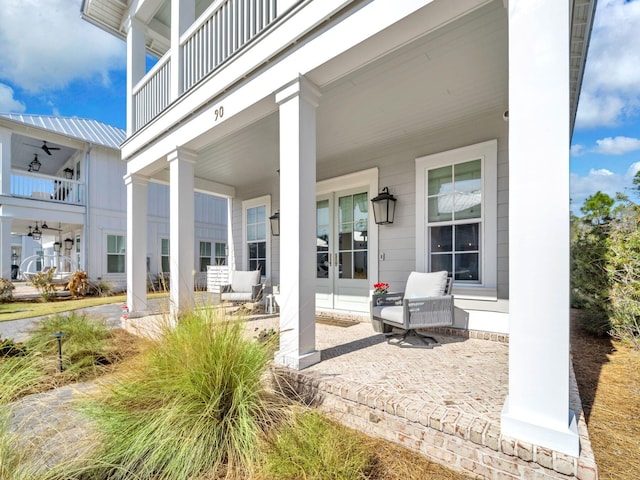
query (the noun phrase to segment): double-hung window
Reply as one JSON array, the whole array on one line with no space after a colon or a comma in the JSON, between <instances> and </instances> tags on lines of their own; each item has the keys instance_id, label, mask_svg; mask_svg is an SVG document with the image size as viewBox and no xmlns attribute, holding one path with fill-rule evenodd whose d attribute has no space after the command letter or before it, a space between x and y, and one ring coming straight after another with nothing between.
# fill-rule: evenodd
<instances>
[{"instance_id":1,"label":"double-hung window","mask_svg":"<svg viewBox=\"0 0 640 480\"><path fill-rule=\"evenodd\" d=\"M270 204L271 200L269 195L245 201L243 203L243 230L244 244L243 253L244 257L243 261L243 265L246 270L253 270L260 269L262 276L268 278L271 274L270 270L269 253L270 248L269 227Z\"/></svg>"},{"instance_id":2,"label":"double-hung window","mask_svg":"<svg viewBox=\"0 0 640 480\"><path fill-rule=\"evenodd\" d=\"M199 245L200 245L199 250L199 266L200 272L206 272L209 265L211 265L211 242L205 241L201 241Z\"/></svg>"},{"instance_id":3,"label":"double-hung window","mask_svg":"<svg viewBox=\"0 0 640 480\"><path fill-rule=\"evenodd\" d=\"M107 235L107 273L125 273L125 237L122 235Z\"/></svg>"},{"instance_id":4,"label":"double-hung window","mask_svg":"<svg viewBox=\"0 0 640 480\"><path fill-rule=\"evenodd\" d=\"M227 248L226 243L222 242L215 242L215 265L221 266L223 265L227 265Z\"/></svg>"},{"instance_id":5,"label":"double-hung window","mask_svg":"<svg viewBox=\"0 0 640 480\"><path fill-rule=\"evenodd\" d=\"M170 240L166 238L161 238L161 249L160 253L161 267L161 272L166 273L170 273Z\"/></svg>"},{"instance_id":6,"label":"double-hung window","mask_svg":"<svg viewBox=\"0 0 640 480\"><path fill-rule=\"evenodd\" d=\"M497 206L497 141L487 142L416 159L416 190L417 194L416 215L416 249L417 269L421 271L435 271L446 270L458 286L495 288L497 272L497 248L496 244Z\"/></svg>"}]
</instances>

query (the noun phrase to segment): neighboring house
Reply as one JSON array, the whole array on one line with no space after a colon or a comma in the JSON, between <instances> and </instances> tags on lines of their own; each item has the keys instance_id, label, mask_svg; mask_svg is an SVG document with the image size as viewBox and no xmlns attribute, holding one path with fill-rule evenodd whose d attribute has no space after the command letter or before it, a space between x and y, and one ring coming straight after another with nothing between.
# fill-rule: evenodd
<instances>
[{"instance_id":1,"label":"neighboring house","mask_svg":"<svg viewBox=\"0 0 640 480\"><path fill-rule=\"evenodd\" d=\"M121 159L120 145L125 139L125 131L94 120L60 117L0 113L0 270L2 278L20 279L19 267L27 268L29 256L43 255L45 260L35 259L30 269L44 268L47 258L54 258L54 246L73 261L72 267L86 270L90 279L110 282L114 288L125 288L126 282L127 195L123 178L126 173L126 163ZM195 192L195 226L192 249L194 253L189 269L192 276L195 270L195 285L204 286L207 264L226 263L227 221L227 199ZM157 183L149 185L147 218L143 225L149 232L146 245L141 245L138 254L142 255L142 274L150 280L155 280L158 273L169 272L169 187ZM193 190L190 199L194 202Z\"/></svg>"},{"instance_id":2,"label":"neighboring house","mask_svg":"<svg viewBox=\"0 0 640 480\"><path fill-rule=\"evenodd\" d=\"M230 248L233 264L240 269L261 268L265 280L281 287L281 345L275 361L299 369L319 361L314 328L315 308L366 315L372 284L384 280L395 291L403 289L409 272L447 269L453 276L457 327L510 333L509 391L500 428L509 436L576 456L580 449L575 416L569 410L569 147L596 0L209 0L83 0L83 18L128 42L127 138L121 148L127 164L128 211L128 296L132 310L144 310L144 244L151 233L140 219L147 215L146 193L152 180L169 178L171 254L181 275L172 277L171 295L175 313L192 304L193 212L191 197L194 187L232 198ZM394 223L375 225L370 200L385 186L398 199ZM280 236L270 235L268 218L279 212ZM145 73L146 54L160 57L155 66Z\"/></svg>"}]
</instances>

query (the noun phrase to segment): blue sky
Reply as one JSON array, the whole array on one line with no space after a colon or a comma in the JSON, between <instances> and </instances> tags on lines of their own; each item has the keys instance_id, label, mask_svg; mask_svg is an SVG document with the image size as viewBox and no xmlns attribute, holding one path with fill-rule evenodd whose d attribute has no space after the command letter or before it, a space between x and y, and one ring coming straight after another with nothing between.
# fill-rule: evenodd
<instances>
[{"instance_id":1,"label":"blue sky","mask_svg":"<svg viewBox=\"0 0 640 480\"><path fill-rule=\"evenodd\" d=\"M126 53L125 43L80 19L80 0L0 0L0 111L49 115L73 116L95 119L125 129ZM640 0L599 0L595 20L571 150L571 186L572 208L575 214L587 196L600 190L612 195L630 186L632 177L640 167Z\"/></svg>"}]
</instances>

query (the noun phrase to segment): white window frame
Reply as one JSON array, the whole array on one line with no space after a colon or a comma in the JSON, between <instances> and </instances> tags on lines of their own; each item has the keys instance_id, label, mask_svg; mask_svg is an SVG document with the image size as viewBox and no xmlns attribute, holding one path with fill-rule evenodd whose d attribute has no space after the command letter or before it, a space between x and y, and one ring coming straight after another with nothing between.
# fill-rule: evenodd
<instances>
[{"instance_id":1,"label":"white window frame","mask_svg":"<svg viewBox=\"0 0 640 480\"><path fill-rule=\"evenodd\" d=\"M428 214L426 206L428 191L426 181L426 174L428 170L478 159L481 159L482 185L481 223L480 244L481 248L480 259L480 282L476 284L454 281L454 293L461 293L470 292L470 296L477 290L485 290L484 294L496 297L497 279L497 139L417 158L416 167L416 271L427 271L429 261Z\"/></svg>"},{"instance_id":2,"label":"white window frame","mask_svg":"<svg viewBox=\"0 0 640 480\"><path fill-rule=\"evenodd\" d=\"M126 274L126 269L127 265L126 258L127 253L126 250L126 242L127 240L125 232L105 232L104 240L105 244L104 255L105 264L104 269L104 273L107 275L122 275ZM109 265L108 261L109 255L122 255L124 258L124 268L122 272L108 272ZM124 249L124 253L110 253L108 250L108 236L115 236L123 238Z\"/></svg>"},{"instance_id":3,"label":"white window frame","mask_svg":"<svg viewBox=\"0 0 640 480\"><path fill-rule=\"evenodd\" d=\"M243 270L249 270L248 251L247 228L246 218L247 220L247 209L265 206L266 222L265 237L266 235L266 249L265 272L264 279L271 279L271 232L269 218L271 215L271 195L265 195L263 196L243 201L242 204L242 236L243 240L242 245L242 262Z\"/></svg>"},{"instance_id":4,"label":"white window frame","mask_svg":"<svg viewBox=\"0 0 640 480\"><path fill-rule=\"evenodd\" d=\"M158 259L159 257L158 273L170 273L171 266L170 247L170 237L161 237L159 243L159 250L158 255L159 253ZM169 253L166 255L163 254L162 245L165 239L168 243L168 247ZM162 261L163 261L163 257L167 257L168 261L169 270L164 271Z\"/></svg>"},{"instance_id":5,"label":"white window frame","mask_svg":"<svg viewBox=\"0 0 640 480\"><path fill-rule=\"evenodd\" d=\"M225 263L222 265L228 265L228 251L227 242L222 242L216 241L212 243L212 261L213 261L212 265L221 265L217 263L217 259L224 259ZM219 256L217 254L217 245L223 245L224 249L223 255Z\"/></svg>"},{"instance_id":6,"label":"white window frame","mask_svg":"<svg viewBox=\"0 0 640 480\"><path fill-rule=\"evenodd\" d=\"M209 265L212 266L216 264L212 262L215 258L214 254L215 242L211 240L198 240L197 247L197 263L196 267L198 273L206 273L207 269L202 270L202 259L207 258L209 259ZM201 247L203 243L208 243L210 247L210 253L209 257L201 255Z\"/></svg>"}]
</instances>

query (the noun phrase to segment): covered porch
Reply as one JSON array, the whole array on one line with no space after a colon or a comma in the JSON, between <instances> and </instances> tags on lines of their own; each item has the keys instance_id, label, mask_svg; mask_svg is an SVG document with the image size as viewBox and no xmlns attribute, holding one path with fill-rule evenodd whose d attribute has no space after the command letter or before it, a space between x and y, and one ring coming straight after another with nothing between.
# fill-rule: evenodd
<instances>
[{"instance_id":1,"label":"covered porch","mask_svg":"<svg viewBox=\"0 0 640 480\"><path fill-rule=\"evenodd\" d=\"M146 311L145 246L146 189L150 181L170 183L171 310L174 321L193 304L193 190L205 191L230 198L229 256L231 268L246 270L260 267L265 281L281 288L280 346L275 362L306 373L332 360L323 357L315 322L316 308L325 301L329 310L365 314L373 282L387 281L393 290L402 290L410 270L427 271L448 255L461 261L450 260L461 327L510 334L508 357L508 392L501 390L500 411L490 409L502 436L578 459L581 450L576 412L570 409L568 242L569 224L568 163L571 118L569 62L570 23L568 2L543 1L530 8L517 1L395 2L381 0L352 4L328 13L329 23L317 23L294 45L257 67L250 62L261 41L198 85L123 143L123 156L127 161L127 268L128 304L134 313ZM434 199L459 193L451 188L455 165L462 166L457 182L470 181L481 202L459 222ZM376 226L368 202L385 185L399 199L394 225ZM436 233L458 229L471 234L468 244L444 247L435 240ZM318 21L318 14L329 2L308 2L290 15ZM279 211L280 236L269 235L267 219ZM248 65L254 65L235 83L223 83ZM464 354L451 343L452 357ZM428 385L424 378L414 379L421 387ZM544 194L531 197L544 184ZM429 366L429 358L415 359ZM132 49L137 39L128 37Z\"/></svg>"}]
</instances>

